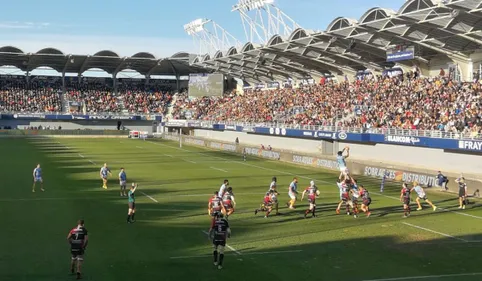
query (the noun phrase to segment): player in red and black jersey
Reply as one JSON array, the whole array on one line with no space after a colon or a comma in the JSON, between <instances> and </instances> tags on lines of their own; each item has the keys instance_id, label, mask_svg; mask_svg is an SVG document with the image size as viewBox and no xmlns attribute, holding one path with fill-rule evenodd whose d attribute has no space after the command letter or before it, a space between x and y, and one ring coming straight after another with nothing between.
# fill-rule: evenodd
<instances>
[{"instance_id":1,"label":"player in red and black jersey","mask_svg":"<svg viewBox=\"0 0 482 281\"><path fill-rule=\"evenodd\" d=\"M265 218L268 217L269 213L271 212L272 206L272 195L275 194L273 190L270 190L268 193L267 191L263 199L263 203L260 204L260 208L255 210L255 214L256 216L258 212L266 212Z\"/></svg>"},{"instance_id":2,"label":"player in red and black jersey","mask_svg":"<svg viewBox=\"0 0 482 281\"><path fill-rule=\"evenodd\" d=\"M346 210L347 215L350 215L350 207L351 203L350 196L350 188L351 180L345 180L347 181L343 181L338 185L340 189L340 193L341 201L340 201L338 206L336 212L338 215L340 213L341 205L344 204L345 204Z\"/></svg>"},{"instance_id":3,"label":"player in red and black jersey","mask_svg":"<svg viewBox=\"0 0 482 281\"><path fill-rule=\"evenodd\" d=\"M211 229L214 225L215 221L215 215L219 212L225 213L226 211L224 207L223 202L221 197L219 197L217 190L212 197L210 199L208 203L208 214L211 218Z\"/></svg>"},{"instance_id":4,"label":"player in red and black jersey","mask_svg":"<svg viewBox=\"0 0 482 281\"><path fill-rule=\"evenodd\" d=\"M312 213L312 217L316 217L315 210L316 212L316 206L317 190L318 190L316 186L314 181L310 181L310 186L305 189L302 194L301 200L303 200L303 199L306 193L308 195L309 209L306 210L304 215L305 219L309 213Z\"/></svg>"},{"instance_id":5,"label":"player in red and black jersey","mask_svg":"<svg viewBox=\"0 0 482 281\"><path fill-rule=\"evenodd\" d=\"M82 279L81 269L82 263L84 259L84 253L88 243L88 234L87 230L84 226L84 220L79 220L77 227L73 228L69 233L67 239L71 247L71 273L74 274L76 268L77 279Z\"/></svg>"},{"instance_id":6,"label":"player in red and black jersey","mask_svg":"<svg viewBox=\"0 0 482 281\"><path fill-rule=\"evenodd\" d=\"M365 189L363 185L360 185L359 188L359 193L362 200L361 208L364 213L366 213L366 214L368 218L371 214L369 206L370 206L371 202L372 201L368 191Z\"/></svg>"},{"instance_id":7,"label":"player in red and black jersey","mask_svg":"<svg viewBox=\"0 0 482 281\"><path fill-rule=\"evenodd\" d=\"M224 208L225 208L226 212L225 214L226 218L227 220L229 216L234 213L236 205L236 203L233 192L232 187L228 187L222 199Z\"/></svg>"},{"instance_id":8,"label":"player in red and black jersey","mask_svg":"<svg viewBox=\"0 0 482 281\"><path fill-rule=\"evenodd\" d=\"M410 214L411 209L410 208L411 194L411 190L406 183L403 183L400 197L400 201L403 203L404 213L404 218L406 218L411 215Z\"/></svg>"},{"instance_id":9,"label":"player in red and black jersey","mask_svg":"<svg viewBox=\"0 0 482 281\"><path fill-rule=\"evenodd\" d=\"M214 249L213 254L214 265L219 267L217 268L222 270L224 258L224 249L226 245L227 239L231 236L231 232L228 221L223 218L223 214L220 212L215 213L215 222L213 226L209 232L210 236L213 240L212 241Z\"/></svg>"}]
</instances>

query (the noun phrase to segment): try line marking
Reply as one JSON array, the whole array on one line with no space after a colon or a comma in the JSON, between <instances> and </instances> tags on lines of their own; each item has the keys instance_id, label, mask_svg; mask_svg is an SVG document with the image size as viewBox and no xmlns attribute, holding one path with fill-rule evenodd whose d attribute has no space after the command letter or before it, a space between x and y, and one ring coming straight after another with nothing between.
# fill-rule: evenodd
<instances>
[{"instance_id":1,"label":"try line marking","mask_svg":"<svg viewBox=\"0 0 482 281\"><path fill-rule=\"evenodd\" d=\"M295 174L287 172L255 165L247 163L240 161L233 161L225 158L214 156L209 155L201 152L193 151L181 148L175 146L167 145L166 144L149 141L151 144L163 146L182 151L189 152L205 156L209 158L216 159L220 159L231 163L235 163L260 169L274 172L287 175L296 176L299 178L301 178L309 180L313 180L328 184L334 184L334 183L322 180L315 179L303 176L298 176ZM438 209L445 212L448 212L477 219L482 220L482 217L469 214L451 210L439 207ZM373 194L384 197L399 201L400 199L393 196L390 196L375 192L370 193Z\"/></svg>"},{"instance_id":2,"label":"try line marking","mask_svg":"<svg viewBox=\"0 0 482 281\"><path fill-rule=\"evenodd\" d=\"M405 222L402 223L402 224L415 228L429 232L440 235L446 237L458 240L466 243L470 241L457 237L444 233L436 231L426 228L412 224Z\"/></svg>"},{"instance_id":3,"label":"try line marking","mask_svg":"<svg viewBox=\"0 0 482 281\"><path fill-rule=\"evenodd\" d=\"M276 251L256 252L252 252L244 253L243 256L256 255L276 254L289 253L298 253L303 251L301 250L287 250L283 251ZM201 258L205 258L212 257L212 255L194 255L192 256L182 256L170 257L170 259L184 259Z\"/></svg>"},{"instance_id":4,"label":"try line marking","mask_svg":"<svg viewBox=\"0 0 482 281\"><path fill-rule=\"evenodd\" d=\"M230 249L230 250L234 252L238 255L242 255L242 253L237 250L229 245L227 244L226 243L226 247ZM205 231L202 231L203 233L209 236L209 233Z\"/></svg>"},{"instance_id":5,"label":"try line marking","mask_svg":"<svg viewBox=\"0 0 482 281\"><path fill-rule=\"evenodd\" d=\"M365 281L391 281L408 280L412 280L431 279L446 278L453 277L474 276L482 275L482 272L477 272L473 273L467 273L455 274L437 275L417 276L409 277L389 278L382 279L378 279L362 280Z\"/></svg>"}]
</instances>

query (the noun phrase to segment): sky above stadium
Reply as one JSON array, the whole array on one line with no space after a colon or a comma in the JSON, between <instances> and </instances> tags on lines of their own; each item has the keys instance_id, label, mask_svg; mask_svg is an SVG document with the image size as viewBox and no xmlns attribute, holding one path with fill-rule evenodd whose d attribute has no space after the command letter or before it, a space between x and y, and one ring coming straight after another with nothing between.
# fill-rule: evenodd
<instances>
[{"instance_id":1,"label":"sky above stadium","mask_svg":"<svg viewBox=\"0 0 482 281\"><path fill-rule=\"evenodd\" d=\"M93 54L97 51L106 49L114 51L121 56L129 56L141 51L151 52L158 57L167 57L179 51L196 52L193 41L183 30L183 25L197 18L210 18L223 27L243 43L247 42L239 14L230 10L237 0L179 0L175 1L169 0L104 1L94 0L71 1L49 0L38 1L28 0L15 0L2 3L2 15L0 22L0 46L12 45L26 52L35 52L46 47L54 47L66 53L77 54ZM375 7L391 8L397 12L406 0L275 0L275 4L304 28L315 30L325 30L331 21L339 16L358 19L370 8Z\"/></svg>"}]
</instances>

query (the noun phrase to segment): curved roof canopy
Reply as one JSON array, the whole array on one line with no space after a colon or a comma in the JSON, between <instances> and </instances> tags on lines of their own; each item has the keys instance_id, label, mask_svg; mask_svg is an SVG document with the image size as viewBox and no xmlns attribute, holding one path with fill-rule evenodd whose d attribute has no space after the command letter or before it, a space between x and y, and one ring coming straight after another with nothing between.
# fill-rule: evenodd
<instances>
[{"instance_id":1,"label":"curved roof canopy","mask_svg":"<svg viewBox=\"0 0 482 281\"><path fill-rule=\"evenodd\" d=\"M135 54L130 57L120 57L116 52L109 50L102 50L92 55L79 55L65 54L60 50L53 48L46 48L34 53L25 53L18 48L11 46L0 47L0 66L14 66L24 71L31 71L39 67L49 67L61 73L76 73L80 75L87 70L94 68L101 69L111 74L115 74L125 69L131 69L136 71L143 75L149 76L154 75L185 76L194 73L203 73L213 71L198 65L190 65L190 60L194 56L184 52L178 53L169 58L158 59L153 54L146 52L140 52Z\"/></svg>"},{"instance_id":2,"label":"curved roof canopy","mask_svg":"<svg viewBox=\"0 0 482 281\"><path fill-rule=\"evenodd\" d=\"M414 47L416 62L427 63L434 57L448 57L460 61L468 61L470 54L482 51L482 0L407 0L398 11L381 8L373 8L364 13L359 20L340 17L336 18L330 23L325 31L314 32L298 28L287 38L275 35L263 46L256 46L248 41L239 52L233 47L219 56L197 60L195 64L201 66L253 82L273 81L273 79L302 78L316 74L350 74L360 70L370 69L380 71L392 65L386 62L386 51L400 45ZM412 66L413 62L406 61L398 63Z\"/></svg>"}]
</instances>

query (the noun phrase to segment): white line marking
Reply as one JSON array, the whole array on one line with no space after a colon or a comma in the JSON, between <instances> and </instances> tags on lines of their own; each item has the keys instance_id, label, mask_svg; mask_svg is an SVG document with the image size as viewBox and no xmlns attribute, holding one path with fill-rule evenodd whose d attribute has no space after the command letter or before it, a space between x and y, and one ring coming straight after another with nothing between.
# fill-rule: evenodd
<instances>
[{"instance_id":1,"label":"white line marking","mask_svg":"<svg viewBox=\"0 0 482 281\"><path fill-rule=\"evenodd\" d=\"M190 160L184 159L183 158L184 161L194 164L198 164L195 162Z\"/></svg>"},{"instance_id":2,"label":"white line marking","mask_svg":"<svg viewBox=\"0 0 482 281\"><path fill-rule=\"evenodd\" d=\"M253 252L243 253L244 256L251 255L262 255L271 254L290 253L298 253L303 251L301 250L287 250L285 251L275 251L257 252ZM170 259L181 259L200 258L205 258L212 257L212 255L194 255L192 256L184 256L170 257Z\"/></svg>"},{"instance_id":3,"label":"white line marking","mask_svg":"<svg viewBox=\"0 0 482 281\"><path fill-rule=\"evenodd\" d=\"M225 158L213 156L203 153L184 149L177 147L159 143L148 141L153 144L163 146L182 151L195 153L211 158L216 159L220 159L231 163L235 163L260 169L274 172L282 174L296 176L296 174L291 173L274 169L264 167L243 162L239 161L233 161ZM439 210L456 214L482 220L482 217L469 214L450 210L438 207ZM303 176L299 176L297 177L305 179L312 180L328 184L334 184L334 183L322 180L315 179ZM400 199L396 197L382 194L381 193L371 192L373 194L384 197L399 201Z\"/></svg>"},{"instance_id":4,"label":"white line marking","mask_svg":"<svg viewBox=\"0 0 482 281\"><path fill-rule=\"evenodd\" d=\"M437 275L417 276L409 277L389 278L382 279L378 279L362 280L365 281L389 281L408 280L427 279L432 279L454 277L471 276L475 276L482 275L482 272L478 272L474 273L467 273L455 274Z\"/></svg>"},{"instance_id":5,"label":"white line marking","mask_svg":"<svg viewBox=\"0 0 482 281\"><path fill-rule=\"evenodd\" d=\"M78 154L81 158L85 158L86 157L81 154Z\"/></svg>"},{"instance_id":6,"label":"white line marking","mask_svg":"<svg viewBox=\"0 0 482 281\"><path fill-rule=\"evenodd\" d=\"M220 171L225 173L229 172L228 171L218 168L214 167L210 167L211 169Z\"/></svg>"},{"instance_id":7,"label":"white line marking","mask_svg":"<svg viewBox=\"0 0 482 281\"><path fill-rule=\"evenodd\" d=\"M88 160L91 164L96 165L96 163L94 161L90 160Z\"/></svg>"},{"instance_id":8,"label":"white line marking","mask_svg":"<svg viewBox=\"0 0 482 281\"><path fill-rule=\"evenodd\" d=\"M405 225L406 225L422 230L436 234L446 237L458 240L464 242L468 242L467 240L457 237L444 233L436 231L426 228L412 224L404 222L402 223Z\"/></svg>"},{"instance_id":9,"label":"white line marking","mask_svg":"<svg viewBox=\"0 0 482 281\"><path fill-rule=\"evenodd\" d=\"M143 148L139 146L138 146L135 147L141 149Z\"/></svg>"},{"instance_id":10,"label":"white line marking","mask_svg":"<svg viewBox=\"0 0 482 281\"><path fill-rule=\"evenodd\" d=\"M153 201L157 203L159 202L154 198L147 194L141 191L141 193Z\"/></svg>"},{"instance_id":11,"label":"white line marking","mask_svg":"<svg viewBox=\"0 0 482 281\"><path fill-rule=\"evenodd\" d=\"M230 249L230 250L234 252L238 255L242 255L242 253L237 250L229 245L227 244L226 243L226 247ZM202 231L203 233L209 236L209 233L205 231Z\"/></svg>"}]
</instances>

